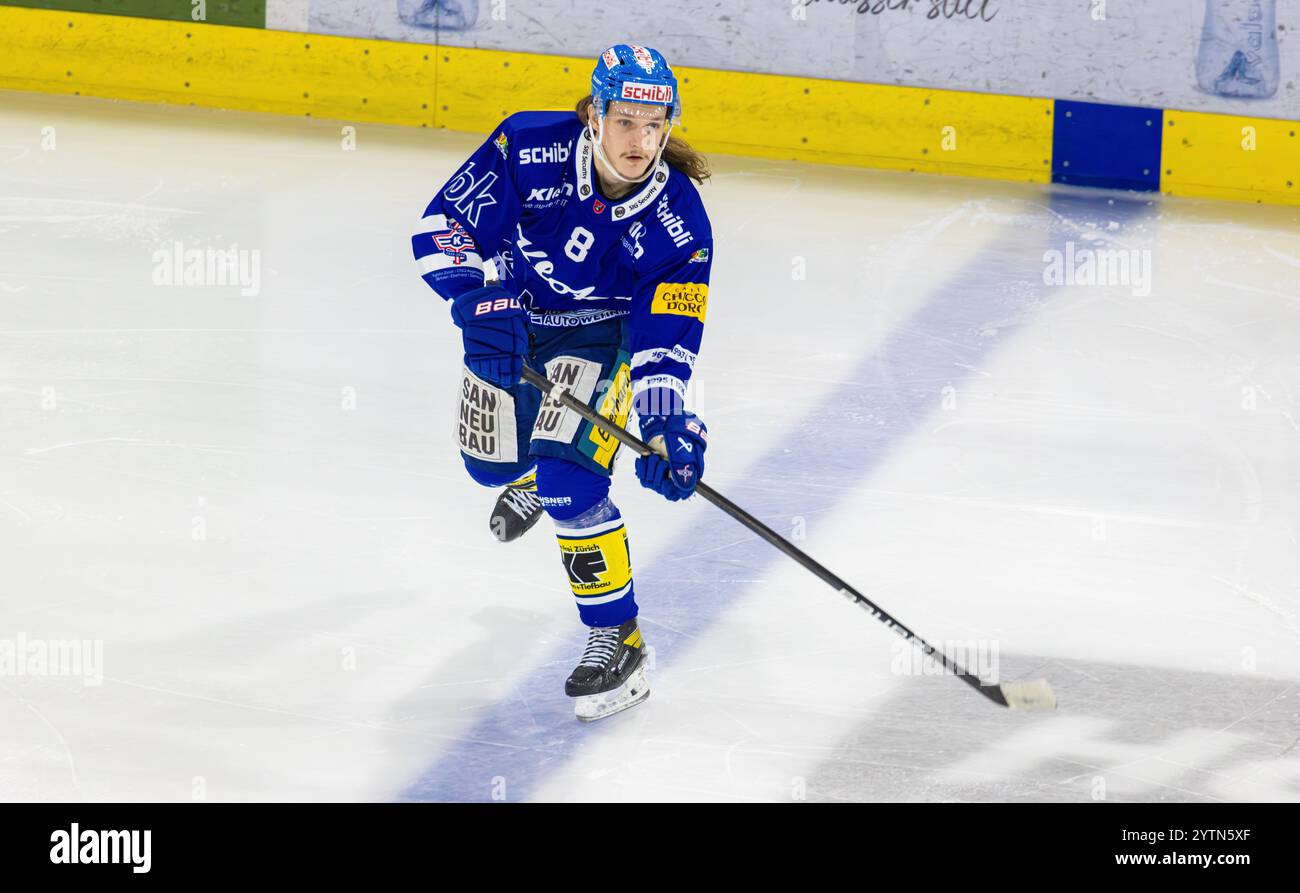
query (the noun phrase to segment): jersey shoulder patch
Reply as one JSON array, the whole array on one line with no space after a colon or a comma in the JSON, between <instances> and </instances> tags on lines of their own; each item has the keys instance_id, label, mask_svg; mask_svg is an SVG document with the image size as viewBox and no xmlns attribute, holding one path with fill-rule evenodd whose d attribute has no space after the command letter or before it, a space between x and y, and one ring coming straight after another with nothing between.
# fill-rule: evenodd
<instances>
[{"instance_id":1,"label":"jersey shoulder patch","mask_svg":"<svg viewBox=\"0 0 1300 893\"><path fill-rule=\"evenodd\" d=\"M522 111L507 117L497 129L493 138L505 158L516 165L523 165L567 162L570 156L573 138L581 128L581 123L573 113L557 111Z\"/></svg>"}]
</instances>

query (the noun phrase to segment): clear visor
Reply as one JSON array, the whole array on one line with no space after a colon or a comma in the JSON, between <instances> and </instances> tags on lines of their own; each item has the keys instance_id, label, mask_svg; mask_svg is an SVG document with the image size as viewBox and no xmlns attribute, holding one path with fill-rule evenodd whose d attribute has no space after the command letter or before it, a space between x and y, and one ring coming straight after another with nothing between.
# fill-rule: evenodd
<instances>
[{"instance_id":1,"label":"clear visor","mask_svg":"<svg viewBox=\"0 0 1300 893\"><path fill-rule=\"evenodd\" d=\"M616 101L609 103L601 123L601 137L607 146L613 145L623 153L639 151L649 157L653 157L664 144L670 127L667 106Z\"/></svg>"}]
</instances>

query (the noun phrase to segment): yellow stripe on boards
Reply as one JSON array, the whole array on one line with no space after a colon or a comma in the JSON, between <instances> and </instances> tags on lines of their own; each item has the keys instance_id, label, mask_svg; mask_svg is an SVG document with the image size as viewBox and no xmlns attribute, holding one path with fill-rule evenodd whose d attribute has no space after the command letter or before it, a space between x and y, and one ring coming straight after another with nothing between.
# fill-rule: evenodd
<instances>
[{"instance_id":1,"label":"yellow stripe on boards","mask_svg":"<svg viewBox=\"0 0 1300 893\"><path fill-rule=\"evenodd\" d=\"M843 82L757 73L721 71L680 66L676 70L684 105L681 135L700 150L783 159L1046 182L1050 180L1053 100ZM591 59L445 47L440 49L438 126L487 133L508 114L519 109L570 109L590 90Z\"/></svg>"},{"instance_id":2,"label":"yellow stripe on boards","mask_svg":"<svg viewBox=\"0 0 1300 893\"><path fill-rule=\"evenodd\" d=\"M487 134L508 115L520 110L572 110L581 96L590 92L590 78L594 60L470 48L437 47L439 66L437 127Z\"/></svg>"},{"instance_id":3,"label":"yellow stripe on boards","mask_svg":"<svg viewBox=\"0 0 1300 893\"><path fill-rule=\"evenodd\" d=\"M679 71L684 105L684 136L699 149L774 158L898 170L1050 182L1053 100L759 74L684 68Z\"/></svg>"},{"instance_id":4,"label":"yellow stripe on boards","mask_svg":"<svg viewBox=\"0 0 1300 893\"><path fill-rule=\"evenodd\" d=\"M522 109L569 109L588 90L592 59L317 35L227 26L0 6L0 89L63 93L400 125L440 127L486 134L506 115ZM1050 179L1053 100L682 67L677 69L684 101L681 135L702 150L777 159L1047 183ZM1300 204L1300 145L1296 122L1166 110L1161 189L1169 194ZM1254 149L1243 148L1248 128L1254 128Z\"/></svg>"},{"instance_id":5,"label":"yellow stripe on boards","mask_svg":"<svg viewBox=\"0 0 1300 893\"><path fill-rule=\"evenodd\" d=\"M405 43L0 6L0 28L8 44L0 59L0 88L69 93L372 122L443 127L487 134L504 116L521 109L569 109L588 89L592 59ZM1050 175L1051 101L682 67L678 71L685 104L682 135L705 151L896 169L1046 181Z\"/></svg>"},{"instance_id":6,"label":"yellow stripe on boards","mask_svg":"<svg viewBox=\"0 0 1300 893\"><path fill-rule=\"evenodd\" d=\"M1165 112L1162 151L1161 190L1172 195L1300 205L1300 122L1284 120L1251 118L1171 110Z\"/></svg>"},{"instance_id":7,"label":"yellow stripe on boards","mask_svg":"<svg viewBox=\"0 0 1300 893\"><path fill-rule=\"evenodd\" d=\"M1 88L58 93L73 93L132 100L191 104L210 107L419 126L432 126L437 49L419 45L224 26L8 7L0 7L0 27L4 48L0 55Z\"/></svg>"}]
</instances>

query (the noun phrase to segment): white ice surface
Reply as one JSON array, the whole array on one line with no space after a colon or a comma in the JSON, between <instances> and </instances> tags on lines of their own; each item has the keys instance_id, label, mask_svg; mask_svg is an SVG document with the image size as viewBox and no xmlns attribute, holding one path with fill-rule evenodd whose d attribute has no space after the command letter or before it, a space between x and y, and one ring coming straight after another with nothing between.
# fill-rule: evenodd
<instances>
[{"instance_id":1,"label":"white ice surface","mask_svg":"<svg viewBox=\"0 0 1300 893\"><path fill-rule=\"evenodd\" d=\"M409 258L409 234L425 203L480 137L360 125L350 152L336 123L0 93L0 640L102 642L102 684L71 676L0 674L0 800L380 800L428 796L523 799L1300 799L1300 284L1300 209L1120 198L982 181L920 177L723 157L703 194L714 224L716 261L695 405L711 432L706 477L928 639L994 643L1004 679L1047 675L1061 702L1055 715L1014 715L985 703L952 678L900 674L895 636L699 499L673 506L637 486L626 458L613 485L630 530L644 632L659 648L649 702L604 723L578 727L559 689L583 639L546 522L508 548L493 541L485 520L493 497L464 476L450 436L459 336ZM1152 290L1044 285L1042 252L1065 242L1150 252ZM262 290L153 284L154 252L174 243L259 250Z\"/></svg>"}]
</instances>

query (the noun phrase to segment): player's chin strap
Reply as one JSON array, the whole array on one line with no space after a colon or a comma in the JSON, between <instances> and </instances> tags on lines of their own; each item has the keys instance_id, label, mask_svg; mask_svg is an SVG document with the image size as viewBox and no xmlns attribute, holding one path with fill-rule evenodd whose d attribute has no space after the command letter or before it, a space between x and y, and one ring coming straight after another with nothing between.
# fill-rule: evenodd
<instances>
[{"instance_id":1,"label":"player's chin strap","mask_svg":"<svg viewBox=\"0 0 1300 893\"><path fill-rule=\"evenodd\" d=\"M587 132L595 147L595 153L597 157L603 164L608 174L613 178L625 184L632 184L644 182L657 168L667 144L669 135L673 126L672 122L668 120L663 138L653 162L648 166L645 174L639 178L631 179L623 177L604 156L601 141L596 135L590 122L587 123ZM603 128L603 115L600 121Z\"/></svg>"}]
</instances>

